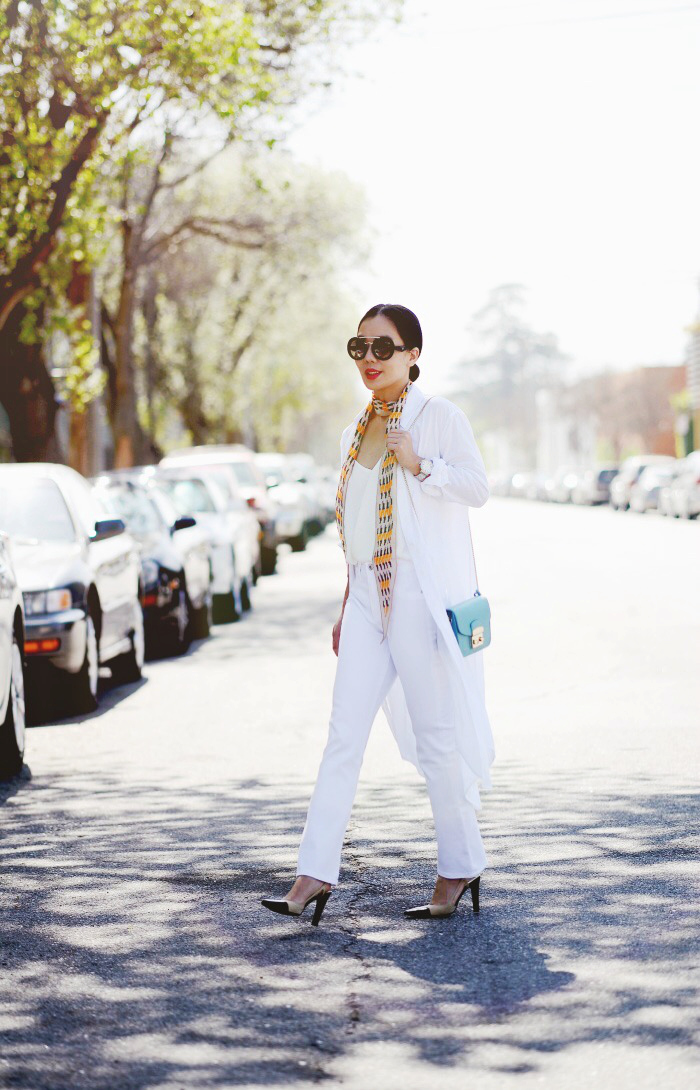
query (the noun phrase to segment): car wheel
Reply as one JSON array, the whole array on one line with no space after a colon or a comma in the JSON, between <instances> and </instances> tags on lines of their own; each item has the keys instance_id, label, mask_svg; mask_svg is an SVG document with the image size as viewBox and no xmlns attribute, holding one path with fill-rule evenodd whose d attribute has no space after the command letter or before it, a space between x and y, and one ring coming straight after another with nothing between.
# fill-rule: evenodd
<instances>
[{"instance_id":1,"label":"car wheel","mask_svg":"<svg viewBox=\"0 0 700 1090\"><path fill-rule=\"evenodd\" d=\"M25 709L24 674L22 653L15 633L13 630L11 650L10 678L6 717L0 729L0 779L8 779L16 775L21 771L25 746Z\"/></svg>"},{"instance_id":2,"label":"car wheel","mask_svg":"<svg viewBox=\"0 0 700 1090\"><path fill-rule=\"evenodd\" d=\"M245 612L252 610L252 603L248 580L244 579L241 584L240 594L242 611Z\"/></svg>"},{"instance_id":3,"label":"car wheel","mask_svg":"<svg viewBox=\"0 0 700 1090\"><path fill-rule=\"evenodd\" d=\"M295 537L290 539L290 543L292 552L300 552L306 549L309 537L308 525L304 523L301 533Z\"/></svg>"},{"instance_id":4,"label":"car wheel","mask_svg":"<svg viewBox=\"0 0 700 1090\"><path fill-rule=\"evenodd\" d=\"M277 561L277 548L264 546L261 550L261 572L263 576L275 574Z\"/></svg>"},{"instance_id":5,"label":"car wheel","mask_svg":"<svg viewBox=\"0 0 700 1090\"><path fill-rule=\"evenodd\" d=\"M143 611L139 600L134 603L133 616L133 625L130 636L131 644L130 650L124 654L117 657L111 663L112 676L113 680L119 683L126 683L138 681L141 677L145 658L145 639Z\"/></svg>"},{"instance_id":6,"label":"car wheel","mask_svg":"<svg viewBox=\"0 0 700 1090\"><path fill-rule=\"evenodd\" d=\"M97 706L97 696L99 677L99 648L96 625L92 616L89 612L86 618L86 646L84 659L79 672L74 675L67 675L70 703L75 713L86 713L94 710Z\"/></svg>"},{"instance_id":7,"label":"car wheel","mask_svg":"<svg viewBox=\"0 0 700 1090\"><path fill-rule=\"evenodd\" d=\"M191 620L190 633L192 639L203 639L209 637L213 620L213 603L211 591L207 590L206 596L203 603L199 608L195 610L190 607L190 616Z\"/></svg>"}]
</instances>

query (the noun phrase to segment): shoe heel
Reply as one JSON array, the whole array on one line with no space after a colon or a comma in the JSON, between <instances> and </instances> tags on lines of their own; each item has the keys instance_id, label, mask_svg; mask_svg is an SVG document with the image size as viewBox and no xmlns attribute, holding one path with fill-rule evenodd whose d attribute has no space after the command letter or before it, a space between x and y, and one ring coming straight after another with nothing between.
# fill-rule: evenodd
<instances>
[{"instance_id":1,"label":"shoe heel","mask_svg":"<svg viewBox=\"0 0 700 1090\"><path fill-rule=\"evenodd\" d=\"M475 913L479 913L479 899L480 875L470 884L470 888L473 910Z\"/></svg>"},{"instance_id":2,"label":"shoe heel","mask_svg":"<svg viewBox=\"0 0 700 1090\"><path fill-rule=\"evenodd\" d=\"M311 923L314 926L318 926L322 916L325 907L331 895L332 890L330 891L320 893L316 900L315 908Z\"/></svg>"}]
</instances>

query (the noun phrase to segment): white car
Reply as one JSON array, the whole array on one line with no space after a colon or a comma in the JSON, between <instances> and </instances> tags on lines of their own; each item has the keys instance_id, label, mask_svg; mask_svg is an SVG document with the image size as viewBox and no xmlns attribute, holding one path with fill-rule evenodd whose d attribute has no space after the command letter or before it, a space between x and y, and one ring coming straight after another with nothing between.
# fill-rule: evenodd
<instances>
[{"instance_id":1,"label":"white car","mask_svg":"<svg viewBox=\"0 0 700 1090\"><path fill-rule=\"evenodd\" d=\"M313 516L313 507L310 503L308 493L295 475L285 455L277 452L263 452L256 454L255 459L265 476L266 483L278 507L277 520L277 534L280 541L290 544L293 551L304 551L311 532L310 521Z\"/></svg>"},{"instance_id":2,"label":"white car","mask_svg":"<svg viewBox=\"0 0 700 1090\"><path fill-rule=\"evenodd\" d=\"M165 468L190 468L198 472L205 471L226 487L227 492L235 502L241 497L252 509L258 520L260 531L260 574L265 575L273 574L276 569L278 537L277 524L278 509L272 494L267 488L264 475L256 462L254 452L241 444L211 444L171 451L159 464Z\"/></svg>"},{"instance_id":3,"label":"white car","mask_svg":"<svg viewBox=\"0 0 700 1090\"><path fill-rule=\"evenodd\" d=\"M9 539L4 533L0 533L0 585L2 589L0 596L0 779L4 780L13 777L21 771L25 746L24 648L24 616L22 595L14 572Z\"/></svg>"},{"instance_id":4,"label":"white car","mask_svg":"<svg viewBox=\"0 0 700 1090\"><path fill-rule=\"evenodd\" d=\"M676 474L669 484L668 510L673 516L692 519L700 515L700 451L695 450L678 462Z\"/></svg>"},{"instance_id":5,"label":"white car","mask_svg":"<svg viewBox=\"0 0 700 1090\"><path fill-rule=\"evenodd\" d=\"M211 547L212 575L212 589L214 600L214 619L224 621L237 619L252 606L251 594L255 578L255 569L259 560L259 524L251 508L242 500L232 506L230 498L209 473L195 471L191 466L183 469L158 467L156 477L159 486L167 492L179 515L192 515L209 536Z\"/></svg>"}]
</instances>

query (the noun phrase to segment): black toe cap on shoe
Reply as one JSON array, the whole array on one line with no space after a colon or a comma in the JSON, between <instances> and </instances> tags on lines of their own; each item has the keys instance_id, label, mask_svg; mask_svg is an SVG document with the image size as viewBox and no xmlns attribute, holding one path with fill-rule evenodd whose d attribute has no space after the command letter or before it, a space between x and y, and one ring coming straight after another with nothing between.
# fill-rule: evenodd
<instances>
[{"instance_id":1,"label":"black toe cap on shoe","mask_svg":"<svg viewBox=\"0 0 700 1090\"><path fill-rule=\"evenodd\" d=\"M281 899L274 899L264 898L260 901L262 905L272 911L281 914L288 915L289 913L288 901Z\"/></svg>"}]
</instances>

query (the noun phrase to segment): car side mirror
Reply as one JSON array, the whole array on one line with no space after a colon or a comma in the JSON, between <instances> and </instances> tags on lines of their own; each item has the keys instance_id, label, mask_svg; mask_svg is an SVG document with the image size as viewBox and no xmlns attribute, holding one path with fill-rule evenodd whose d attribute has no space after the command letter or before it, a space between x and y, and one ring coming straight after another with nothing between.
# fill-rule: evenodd
<instances>
[{"instance_id":1,"label":"car side mirror","mask_svg":"<svg viewBox=\"0 0 700 1090\"><path fill-rule=\"evenodd\" d=\"M178 518L173 525L171 532L173 533L185 529L193 527L197 525L195 517L189 516L184 516Z\"/></svg>"},{"instance_id":2,"label":"car side mirror","mask_svg":"<svg viewBox=\"0 0 700 1090\"><path fill-rule=\"evenodd\" d=\"M126 526L123 520L119 518L98 519L95 523L95 528L90 540L94 542L107 539L126 532Z\"/></svg>"}]
</instances>

